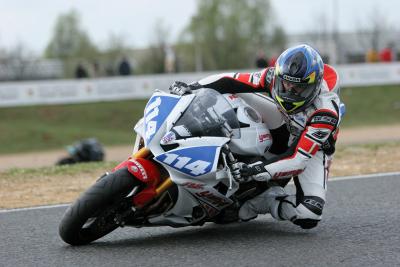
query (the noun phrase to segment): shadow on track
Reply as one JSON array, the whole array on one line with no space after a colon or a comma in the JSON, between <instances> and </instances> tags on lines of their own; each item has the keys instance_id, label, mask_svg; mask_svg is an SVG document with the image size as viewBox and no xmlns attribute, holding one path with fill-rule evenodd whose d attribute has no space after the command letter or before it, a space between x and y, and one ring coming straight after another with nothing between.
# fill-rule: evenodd
<instances>
[{"instance_id":1,"label":"shadow on track","mask_svg":"<svg viewBox=\"0 0 400 267\"><path fill-rule=\"evenodd\" d=\"M219 225L210 223L201 227L175 228L166 227L146 228L127 230L124 228L126 238L117 240L105 241L100 240L89 245L91 248L125 248L129 247L152 248L172 246L176 249L180 247L185 248L191 246L195 243L222 243L226 246L245 243L255 241L259 242L275 240L288 240L298 240L300 237L305 238L315 236L318 231L306 231L287 223L273 221L259 220L246 223L238 223L223 225ZM140 235L135 237L135 231L141 231ZM150 230L143 233L143 229ZM119 235L123 234L120 230Z\"/></svg>"}]
</instances>

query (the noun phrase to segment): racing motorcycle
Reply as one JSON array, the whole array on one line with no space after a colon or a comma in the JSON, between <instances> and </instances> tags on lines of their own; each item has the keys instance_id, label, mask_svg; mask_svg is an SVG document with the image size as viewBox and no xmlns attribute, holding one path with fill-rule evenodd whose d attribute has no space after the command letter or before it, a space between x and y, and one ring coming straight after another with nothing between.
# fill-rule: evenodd
<instances>
[{"instance_id":1,"label":"racing motorcycle","mask_svg":"<svg viewBox=\"0 0 400 267\"><path fill-rule=\"evenodd\" d=\"M262 156L272 144L272 138L259 113L236 95L219 93L214 90L202 88L193 94L178 96L156 90L149 100L144 111L144 117L135 125L134 129L137 135L132 156L101 177L66 210L59 227L59 234L64 241L72 245L80 245L87 244L104 236L119 227L128 226L138 227L157 226L168 226L177 227L201 225L207 222L222 223L238 222L238 209L242 203L266 190L271 184L243 179L238 171L238 162L254 162L256 156Z\"/></svg>"}]
</instances>

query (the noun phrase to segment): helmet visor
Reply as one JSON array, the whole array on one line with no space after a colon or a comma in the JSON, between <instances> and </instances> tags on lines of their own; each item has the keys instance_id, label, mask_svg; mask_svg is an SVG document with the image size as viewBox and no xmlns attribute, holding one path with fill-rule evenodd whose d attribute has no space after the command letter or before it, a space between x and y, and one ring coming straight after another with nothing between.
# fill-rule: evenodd
<instances>
[{"instance_id":1,"label":"helmet visor","mask_svg":"<svg viewBox=\"0 0 400 267\"><path fill-rule=\"evenodd\" d=\"M276 92L278 96L287 100L293 101L306 101L310 99L313 95L315 91L317 84L315 83L302 83L292 82L281 78L281 77L277 76L276 79Z\"/></svg>"}]
</instances>

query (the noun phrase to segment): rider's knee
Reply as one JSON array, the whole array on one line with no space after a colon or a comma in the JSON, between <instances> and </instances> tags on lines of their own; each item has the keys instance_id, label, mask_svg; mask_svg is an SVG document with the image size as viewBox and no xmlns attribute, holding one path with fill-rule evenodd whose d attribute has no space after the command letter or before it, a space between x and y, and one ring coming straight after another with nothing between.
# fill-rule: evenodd
<instances>
[{"instance_id":1,"label":"rider's knee","mask_svg":"<svg viewBox=\"0 0 400 267\"><path fill-rule=\"evenodd\" d=\"M315 196L305 196L298 202L300 202L296 208L296 217L292 219L292 222L297 225L298 225L304 229L310 229L316 227L318 223L322 217L322 212L325 202L322 198Z\"/></svg>"}]
</instances>

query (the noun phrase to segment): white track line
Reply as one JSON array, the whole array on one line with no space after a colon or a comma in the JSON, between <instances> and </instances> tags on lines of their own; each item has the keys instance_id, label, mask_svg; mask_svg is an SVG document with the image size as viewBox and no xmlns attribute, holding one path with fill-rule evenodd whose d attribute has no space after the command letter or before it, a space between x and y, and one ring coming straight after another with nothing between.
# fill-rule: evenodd
<instances>
[{"instance_id":1,"label":"white track line","mask_svg":"<svg viewBox=\"0 0 400 267\"><path fill-rule=\"evenodd\" d=\"M376 178L383 178L387 177L398 176L400 177L400 172L390 172L388 173L382 173L363 175L352 176L338 177L332 178L327 181L329 182L333 182L347 180L363 179ZM22 211L38 210L43 209L48 209L55 208L66 207L70 204L58 204L56 205L51 205L39 206L22 208L10 209L6 209L0 210L0 214L2 213L6 213Z\"/></svg>"},{"instance_id":2,"label":"white track line","mask_svg":"<svg viewBox=\"0 0 400 267\"><path fill-rule=\"evenodd\" d=\"M6 209L0 210L0 214L3 213L15 212L20 211L38 210L43 209L49 209L53 208L66 207L71 204L58 204L56 205L46 205L42 206L28 207L24 208Z\"/></svg>"},{"instance_id":3,"label":"white track line","mask_svg":"<svg viewBox=\"0 0 400 267\"><path fill-rule=\"evenodd\" d=\"M400 176L400 172L389 172L385 173L381 173L364 175L349 176L339 177L337 177L328 179L328 182L342 181L345 180L362 179L375 178L382 178L396 176Z\"/></svg>"}]
</instances>

